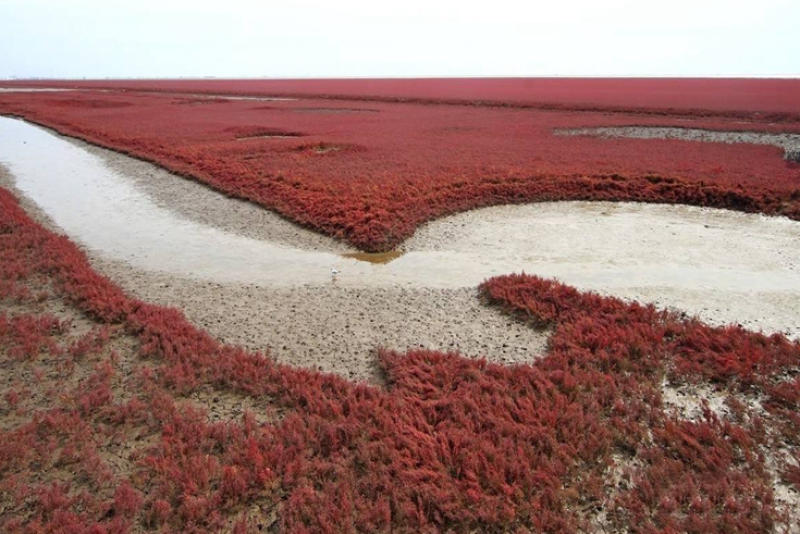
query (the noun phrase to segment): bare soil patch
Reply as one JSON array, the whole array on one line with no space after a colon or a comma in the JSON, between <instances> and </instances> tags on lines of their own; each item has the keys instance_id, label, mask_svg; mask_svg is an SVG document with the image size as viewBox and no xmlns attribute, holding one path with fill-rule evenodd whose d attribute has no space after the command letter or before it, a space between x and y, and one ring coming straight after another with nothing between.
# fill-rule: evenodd
<instances>
[{"instance_id":1,"label":"bare soil patch","mask_svg":"<svg viewBox=\"0 0 800 534\"><path fill-rule=\"evenodd\" d=\"M558 135L583 135L613 138L656 139L673 139L689 141L722 143L733 144L738 143L775 146L784 149L784 159L795 162L800 161L800 134L721 131L690 128L630 126L632 127L606 127L560 130L554 131Z\"/></svg>"}]
</instances>

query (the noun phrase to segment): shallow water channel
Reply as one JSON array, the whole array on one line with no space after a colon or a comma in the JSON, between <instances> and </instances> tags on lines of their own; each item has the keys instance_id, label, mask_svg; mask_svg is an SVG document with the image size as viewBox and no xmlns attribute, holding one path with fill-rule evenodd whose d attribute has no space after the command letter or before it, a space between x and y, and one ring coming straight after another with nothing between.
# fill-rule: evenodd
<instances>
[{"instance_id":1,"label":"shallow water channel","mask_svg":"<svg viewBox=\"0 0 800 534\"><path fill-rule=\"evenodd\" d=\"M367 261L358 254L343 255L334 251L313 251L251 238L188 220L155 203L126 176L113 171L99 157L46 130L17 119L1 117L0 122L0 162L11 171L18 189L47 213L69 237L105 259L124 262L137 269L221 283L241 283L278 287L337 284L346 287L377 287L392 286L446 288L472 287L491 276L522 271L558 279L581 288L628 294L631 288L656 288L668 295L670 291L695 290L736 293L766 292L800 296L800 224L786 219L683 206L574 202L494 207L449 217L422 227L405 246L405 253L385 262ZM219 194L221 210L230 200Z\"/></svg>"}]
</instances>

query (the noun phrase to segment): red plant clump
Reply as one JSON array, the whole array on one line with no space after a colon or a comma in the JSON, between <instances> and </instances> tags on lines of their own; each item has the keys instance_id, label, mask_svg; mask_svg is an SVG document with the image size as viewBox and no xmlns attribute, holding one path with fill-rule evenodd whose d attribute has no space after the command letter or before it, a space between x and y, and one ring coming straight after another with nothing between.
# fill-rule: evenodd
<instances>
[{"instance_id":1,"label":"red plant clump","mask_svg":"<svg viewBox=\"0 0 800 534\"><path fill-rule=\"evenodd\" d=\"M410 236L420 224L447 214L495 204L564 200L603 200L681 203L800 218L800 169L783 158L783 149L769 146L733 145L667 140L615 139L554 135L555 130L599 126L654 125L737 130L800 131L800 119L777 126L761 122L742 125L728 117L687 121L668 116L656 118L645 114L618 114L402 103L375 103L369 113L310 113L297 111L313 109L353 111L353 102L331 100L311 101L274 101L266 108L258 102L231 99L198 112L194 106L173 105L176 101L173 95L130 91L103 93L103 101L133 104L117 108L91 108L76 103L96 100L91 91L54 94L0 93L0 113L17 115L67 134L156 163L179 174L196 179L231 196L247 199L277 212L298 223L369 251L388 251Z\"/></svg>"},{"instance_id":2,"label":"red plant clump","mask_svg":"<svg viewBox=\"0 0 800 534\"><path fill-rule=\"evenodd\" d=\"M39 315L21 314L9 317L5 312L0 312L0 342L4 344L7 357L21 359L36 358L41 352L48 352L54 354L58 353L59 348L50 341L49 334L53 331L60 331L63 327L62 323L55 317L48 315Z\"/></svg>"},{"instance_id":3,"label":"red plant clump","mask_svg":"<svg viewBox=\"0 0 800 534\"><path fill-rule=\"evenodd\" d=\"M780 448L796 458L800 440L798 421L800 345L778 335L768 337L738 328L713 328L675 313L591 294L533 276L513 275L491 279L480 287L486 302L553 329L547 352L531 364L508 367L432 351L380 352L387 387L354 384L338 377L276 364L264 356L222 345L188 323L180 312L129 299L114 284L92 271L84 255L68 240L51 234L29 219L6 190L0 190L0 254L20 267L19 284L45 277L56 297L65 299L105 328L96 336L77 380L65 380L56 401L30 412L3 416L0 434L0 528L11 533L70 532L120 533L152 529L167 532L256 532L269 527L285 532L576 532L596 528L642 532L778 532L790 520L774 497L773 476L796 482L796 463L780 464L773 475L767 456ZM661 383L707 383L726 395L730 413L718 414L707 407L694 420L664 402ZM186 400L210 388L214 394L265 400L267 421L258 422L254 413L212 424L205 408ZM124 354L101 350L111 338L132 348ZM134 450L121 455L129 471L108 460L131 446ZM14 362L1 350L3 367ZM48 333L58 344L58 330Z\"/></svg>"}]
</instances>

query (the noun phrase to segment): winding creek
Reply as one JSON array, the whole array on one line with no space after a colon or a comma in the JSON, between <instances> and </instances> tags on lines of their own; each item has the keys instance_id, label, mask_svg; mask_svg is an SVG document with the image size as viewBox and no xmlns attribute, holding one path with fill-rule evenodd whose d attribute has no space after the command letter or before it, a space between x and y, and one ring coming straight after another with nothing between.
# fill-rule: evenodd
<instances>
[{"instance_id":1,"label":"winding creek","mask_svg":"<svg viewBox=\"0 0 800 534\"><path fill-rule=\"evenodd\" d=\"M568 202L487 208L456 215L423 226L403 247L403 251L380 262L362 261L370 257L341 251L341 246L315 250L253 237L193 220L155 200L130 177L111 168L103 158L74 142L23 121L0 116L0 163L10 171L16 190L42 210L57 227L96 258L131 267L144 278L185 280L190 284L256 288L281 292L284 297L293 291L326 295L335 289L340 300L347 291L378 290L427 291L465 290L492 276L521 271L561 280L576 287L676 307L718 323L734 322L798 337L800 326L800 223L786 219L696 207L597 202ZM237 209L236 202L192 182L188 187L203 189L219 213ZM364 344L382 344L378 330L365 337ZM193 317L190 310L186 315L205 327L209 327L201 311ZM262 341L228 340L261 349ZM169 304L185 306L176 291ZM481 327L477 314L468 328Z\"/></svg>"}]
</instances>

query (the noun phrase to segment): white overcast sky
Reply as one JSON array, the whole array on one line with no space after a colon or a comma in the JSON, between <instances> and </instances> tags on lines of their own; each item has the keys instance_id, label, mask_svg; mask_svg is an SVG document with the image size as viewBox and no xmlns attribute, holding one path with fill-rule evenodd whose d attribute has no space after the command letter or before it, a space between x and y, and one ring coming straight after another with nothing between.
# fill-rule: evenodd
<instances>
[{"instance_id":1,"label":"white overcast sky","mask_svg":"<svg viewBox=\"0 0 800 534\"><path fill-rule=\"evenodd\" d=\"M318 0L216 0L208 3L201 0L0 0L0 77L339 77L592 75L599 76L795 76L800 75L800 0L551 0L546 2L399 0L394 1Z\"/></svg>"}]
</instances>

